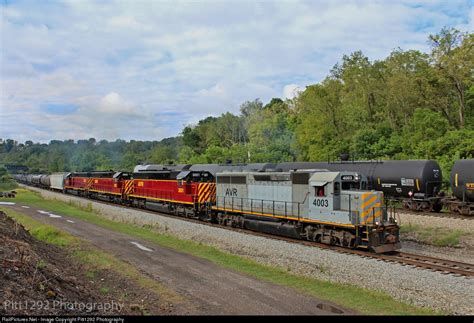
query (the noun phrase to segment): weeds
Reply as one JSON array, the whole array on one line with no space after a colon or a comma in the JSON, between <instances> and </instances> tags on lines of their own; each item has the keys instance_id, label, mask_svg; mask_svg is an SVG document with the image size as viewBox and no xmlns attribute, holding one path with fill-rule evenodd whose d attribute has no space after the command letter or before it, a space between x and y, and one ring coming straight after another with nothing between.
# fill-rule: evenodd
<instances>
[{"instance_id":1,"label":"weeds","mask_svg":"<svg viewBox=\"0 0 474 323\"><path fill-rule=\"evenodd\" d=\"M108 294L109 292L109 288L105 287L101 287L100 290L101 293L104 294Z\"/></svg>"},{"instance_id":2,"label":"weeds","mask_svg":"<svg viewBox=\"0 0 474 323\"><path fill-rule=\"evenodd\" d=\"M461 230L454 230L445 228L437 227L423 227L419 225L408 223L409 224L401 225L400 232L405 235L408 239L417 241L423 243L433 245L440 247L460 247L460 242L462 237L469 235L469 233Z\"/></svg>"}]
</instances>

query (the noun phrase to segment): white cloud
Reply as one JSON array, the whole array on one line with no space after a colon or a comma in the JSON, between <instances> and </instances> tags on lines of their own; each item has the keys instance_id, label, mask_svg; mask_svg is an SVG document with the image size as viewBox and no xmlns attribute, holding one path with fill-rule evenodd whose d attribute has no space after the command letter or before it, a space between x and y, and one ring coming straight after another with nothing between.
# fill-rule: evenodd
<instances>
[{"instance_id":1,"label":"white cloud","mask_svg":"<svg viewBox=\"0 0 474 323\"><path fill-rule=\"evenodd\" d=\"M2 5L0 55L1 63L0 136L47 141L56 138L78 138L92 134L97 138L154 139L178 134L183 125L209 115L218 115L226 111L238 112L241 102L258 98L267 103L272 97L293 97L295 89L322 80L331 68L345 54L360 49L371 59L385 58L393 48L428 50L427 34L437 32L446 24L472 31L473 10L468 1L443 2L439 1L403 2L381 1L348 1L312 2L299 1L255 2L227 1L223 2L103 1L71 1L60 2L36 2ZM47 102L67 103L80 107L75 115L49 116L39 108ZM32 127L9 124L28 117Z\"/></svg>"},{"instance_id":2,"label":"white cloud","mask_svg":"<svg viewBox=\"0 0 474 323\"><path fill-rule=\"evenodd\" d=\"M285 85L283 89L283 97L287 99L292 99L297 96L299 92L305 90L298 85L296 84L287 84L289 85Z\"/></svg>"},{"instance_id":3,"label":"white cloud","mask_svg":"<svg viewBox=\"0 0 474 323\"><path fill-rule=\"evenodd\" d=\"M113 17L108 20L107 23L111 28L121 28L125 29L130 28L135 29L143 27L143 25L138 22L134 17L128 16L116 16L118 17Z\"/></svg>"},{"instance_id":4,"label":"white cloud","mask_svg":"<svg viewBox=\"0 0 474 323\"><path fill-rule=\"evenodd\" d=\"M119 94L114 92L110 92L110 93L103 97L101 100L97 110L98 112L106 114L112 114L133 115L139 115L138 107L131 103L123 99Z\"/></svg>"}]
</instances>

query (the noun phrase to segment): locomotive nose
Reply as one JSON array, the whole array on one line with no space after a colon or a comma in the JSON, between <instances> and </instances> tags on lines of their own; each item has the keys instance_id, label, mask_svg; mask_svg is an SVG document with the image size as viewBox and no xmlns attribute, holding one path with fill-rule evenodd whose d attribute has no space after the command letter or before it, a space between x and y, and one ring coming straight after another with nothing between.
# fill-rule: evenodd
<instances>
[{"instance_id":1,"label":"locomotive nose","mask_svg":"<svg viewBox=\"0 0 474 323\"><path fill-rule=\"evenodd\" d=\"M389 233L385 233L384 237L385 243L396 243L398 240L397 236L394 235Z\"/></svg>"}]
</instances>

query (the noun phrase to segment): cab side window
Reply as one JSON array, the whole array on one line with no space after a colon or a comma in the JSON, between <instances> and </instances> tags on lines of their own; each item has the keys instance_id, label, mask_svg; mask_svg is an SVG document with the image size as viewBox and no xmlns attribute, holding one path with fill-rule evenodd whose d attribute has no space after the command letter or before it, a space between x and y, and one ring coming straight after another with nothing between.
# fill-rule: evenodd
<instances>
[{"instance_id":1,"label":"cab side window","mask_svg":"<svg viewBox=\"0 0 474 323\"><path fill-rule=\"evenodd\" d=\"M326 193L325 186L315 186L315 196L318 196L323 197L321 196L326 196Z\"/></svg>"},{"instance_id":2,"label":"cab side window","mask_svg":"<svg viewBox=\"0 0 474 323\"><path fill-rule=\"evenodd\" d=\"M335 182L334 185L334 195L339 195L340 193L340 184L339 182Z\"/></svg>"}]
</instances>

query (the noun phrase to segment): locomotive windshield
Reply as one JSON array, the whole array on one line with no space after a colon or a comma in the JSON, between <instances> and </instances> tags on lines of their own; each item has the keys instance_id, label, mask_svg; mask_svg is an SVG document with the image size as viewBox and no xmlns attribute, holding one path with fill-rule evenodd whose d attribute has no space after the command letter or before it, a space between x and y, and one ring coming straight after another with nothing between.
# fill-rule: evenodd
<instances>
[{"instance_id":1,"label":"locomotive windshield","mask_svg":"<svg viewBox=\"0 0 474 323\"><path fill-rule=\"evenodd\" d=\"M360 186L361 183L357 181L343 181L342 184L342 190L357 190L361 188Z\"/></svg>"},{"instance_id":2,"label":"locomotive windshield","mask_svg":"<svg viewBox=\"0 0 474 323\"><path fill-rule=\"evenodd\" d=\"M359 174L354 174L356 175L345 175L341 176L341 189L344 190L365 190L367 185L365 180L361 178Z\"/></svg>"}]
</instances>

